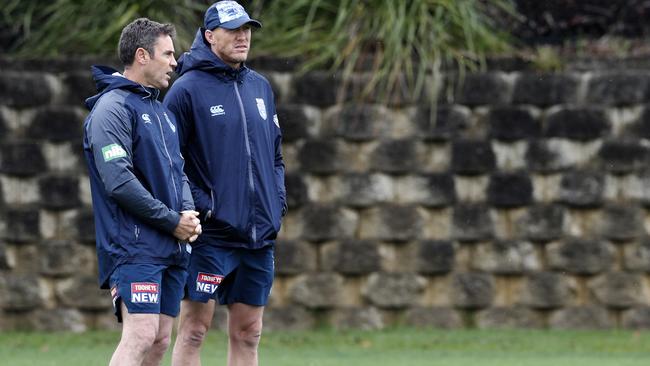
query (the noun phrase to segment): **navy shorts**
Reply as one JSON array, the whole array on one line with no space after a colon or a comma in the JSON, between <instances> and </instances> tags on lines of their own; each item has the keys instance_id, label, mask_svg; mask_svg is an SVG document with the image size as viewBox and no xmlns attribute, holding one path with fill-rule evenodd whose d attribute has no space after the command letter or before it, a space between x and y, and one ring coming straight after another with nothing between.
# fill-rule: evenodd
<instances>
[{"instance_id":1,"label":"navy shorts","mask_svg":"<svg viewBox=\"0 0 650 366\"><path fill-rule=\"evenodd\" d=\"M187 275L186 271L183 267L154 264L124 264L117 267L111 275L110 280L111 295L113 299L113 304L118 323L122 321L120 302L124 302L129 314L143 313L150 314L164 314L175 318L179 313L181 300L183 296L183 290Z\"/></svg>"},{"instance_id":2,"label":"navy shorts","mask_svg":"<svg viewBox=\"0 0 650 366\"><path fill-rule=\"evenodd\" d=\"M273 282L274 272L274 246L270 245L259 249L231 248L207 245L193 246L188 273L186 291L186 298L190 300L205 303L212 299L218 299L220 304L242 303L254 306L263 306L267 304Z\"/></svg>"}]
</instances>

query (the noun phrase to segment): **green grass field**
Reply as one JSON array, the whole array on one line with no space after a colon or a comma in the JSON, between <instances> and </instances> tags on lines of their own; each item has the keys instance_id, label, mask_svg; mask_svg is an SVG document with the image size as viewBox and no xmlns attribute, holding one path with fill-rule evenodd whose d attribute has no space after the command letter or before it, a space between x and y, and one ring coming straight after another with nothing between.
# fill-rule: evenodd
<instances>
[{"instance_id":1,"label":"green grass field","mask_svg":"<svg viewBox=\"0 0 650 366\"><path fill-rule=\"evenodd\" d=\"M608 331L563 331L487 330L429 331L410 329L393 329L373 332L320 330L312 332L280 332L268 333L263 336L260 352L261 366L337 366L344 365L361 366L406 365L413 366L428 365L469 365L530 366L534 365L555 366L606 365L621 366L650 364L650 332ZM56 333L5 333L0 335L0 364L16 366L45 366L52 365L81 366L106 365L120 335L114 332L89 332L82 334ZM203 365L225 365L226 338L220 331L213 331L209 336L203 355ZM168 352L163 365L170 365Z\"/></svg>"}]
</instances>

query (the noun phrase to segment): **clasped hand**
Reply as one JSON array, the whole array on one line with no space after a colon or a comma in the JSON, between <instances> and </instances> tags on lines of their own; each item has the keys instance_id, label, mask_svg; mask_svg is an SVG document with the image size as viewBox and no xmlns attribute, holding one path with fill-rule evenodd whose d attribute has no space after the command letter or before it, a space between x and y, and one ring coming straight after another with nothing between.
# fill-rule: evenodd
<instances>
[{"instance_id":1,"label":"clasped hand","mask_svg":"<svg viewBox=\"0 0 650 366\"><path fill-rule=\"evenodd\" d=\"M182 241L190 242L194 242L202 232L202 228L198 217L199 213L195 211L191 210L185 211L180 211L181 216L180 221L174 231L174 236L178 239Z\"/></svg>"}]
</instances>

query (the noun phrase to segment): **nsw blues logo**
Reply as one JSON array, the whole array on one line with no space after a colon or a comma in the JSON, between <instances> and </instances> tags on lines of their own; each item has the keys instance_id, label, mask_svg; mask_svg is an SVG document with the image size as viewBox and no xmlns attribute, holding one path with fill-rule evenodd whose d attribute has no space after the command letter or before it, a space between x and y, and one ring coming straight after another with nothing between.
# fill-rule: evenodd
<instances>
[{"instance_id":1,"label":"nsw blues logo","mask_svg":"<svg viewBox=\"0 0 650 366\"><path fill-rule=\"evenodd\" d=\"M223 279L223 276L207 273L199 272L197 276L196 285L196 291L210 294L214 294L214 293Z\"/></svg>"},{"instance_id":2,"label":"nsw blues logo","mask_svg":"<svg viewBox=\"0 0 650 366\"><path fill-rule=\"evenodd\" d=\"M163 112L164 117L169 126L173 133L176 133L176 128L174 124L171 121L166 113L167 112Z\"/></svg>"},{"instance_id":3,"label":"nsw blues logo","mask_svg":"<svg viewBox=\"0 0 650 366\"><path fill-rule=\"evenodd\" d=\"M256 98L256 102L259 113L262 118L262 119L266 120L267 118L266 106L265 105L264 99L260 98Z\"/></svg>"}]
</instances>

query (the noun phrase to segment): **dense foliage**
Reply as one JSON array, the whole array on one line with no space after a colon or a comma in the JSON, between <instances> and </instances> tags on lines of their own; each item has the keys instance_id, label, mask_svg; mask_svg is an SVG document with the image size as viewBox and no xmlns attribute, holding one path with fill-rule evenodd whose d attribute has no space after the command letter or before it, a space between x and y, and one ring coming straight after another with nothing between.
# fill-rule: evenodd
<instances>
[{"instance_id":1,"label":"dense foliage","mask_svg":"<svg viewBox=\"0 0 650 366\"><path fill-rule=\"evenodd\" d=\"M343 72L344 81L356 69L368 70L372 76L366 85L365 93L380 90L380 97L393 99L404 94L419 95L429 74L436 73L442 62L472 68L480 65L486 53L505 50L508 46L505 34L495 29L491 14L512 14L510 0L494 0L487 2L475 0L414 0L410 1L372 0L359 1L351 0L258 0L253 2L267 30L256 42L261 52L302 58L304 69L310 69L326 65Z\"/></svg>"},{"instance_id":2,"label":"dense foliage","mask_svg":"<svg viewBox=\"0 0 650 366\"><path fill-rule=\"evenodd\" d=\"M385 99L395 95L420 95L428 75L435 74L442 63L472 68L480 65L486 53L505 50L508 46L505 35L496 29L492 14L512 14L510 0L416 0L406 1L384 0L252 0L243 2L256 17L262 20L265 28L254 36L254 54L281 57L295 57L301 61L303 70L325 67L342 71L343 80L347 80L354 70L361 68L370 75L364 92L381 91L378 96ZM144 16L163 22L170 22L176 25L178 33L177 48L181 51L188 48L198 25L202 24L202 13L210 1L184 0L55 0L45 3L35 0L10 0L0 11L0 40L14 55L32 57L49 57L65 55L113 55L121 29L134 18Z\"/></svg>"},{"instance_id":3,"label":"dense foliage","mask_svg":"<svg viewBox=\"0 0 650 366\"><path fill-rule=\"evenodd\" d=\"M11 54L24 57L54 57L68 55L97 55L102 56L115 54L120 33L123 27L137 17L146 17L163 22L171 22L176 26L178 34L178 48L187 50L205 8L209 2L192 0L56 0L47 2L36 0L6 0L4 5L0 8L0 39Z\"/></svg>"}]
</instances>

